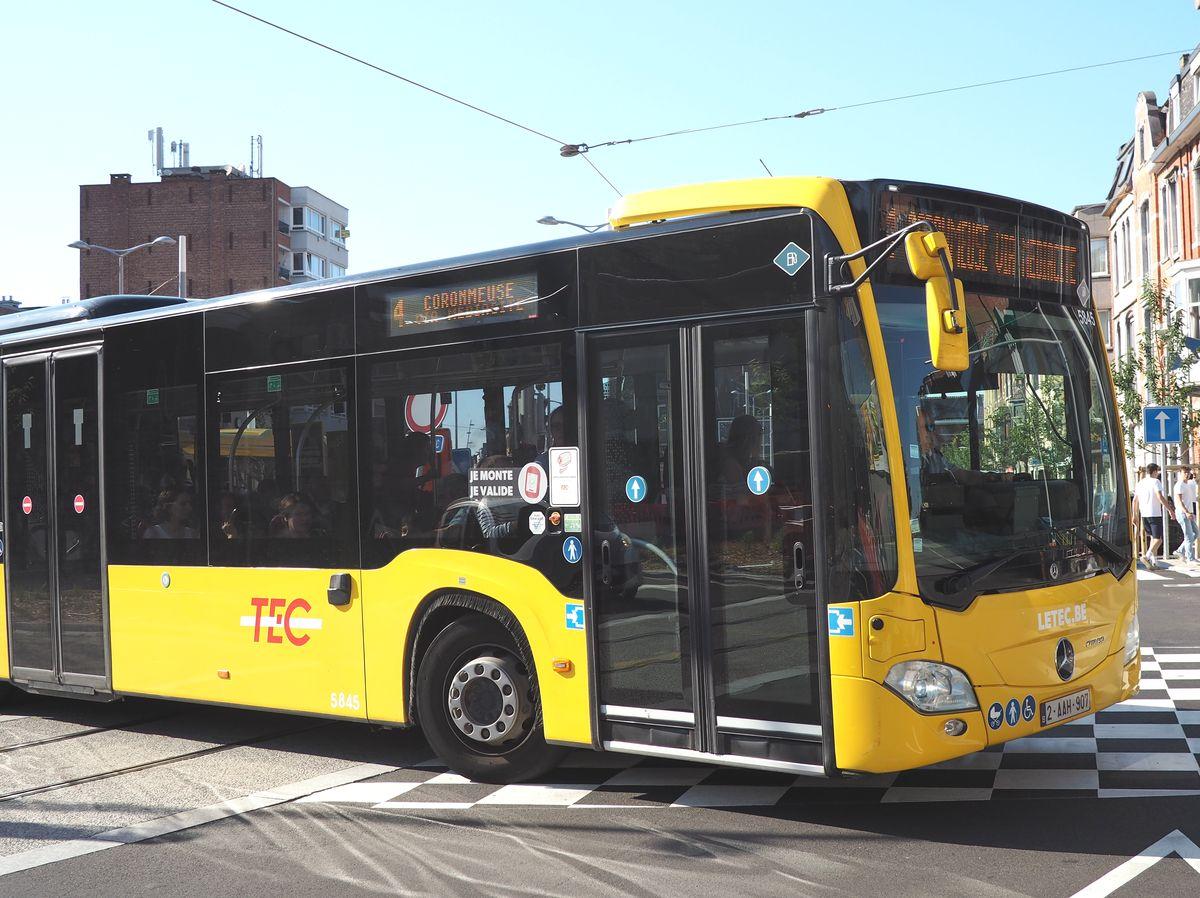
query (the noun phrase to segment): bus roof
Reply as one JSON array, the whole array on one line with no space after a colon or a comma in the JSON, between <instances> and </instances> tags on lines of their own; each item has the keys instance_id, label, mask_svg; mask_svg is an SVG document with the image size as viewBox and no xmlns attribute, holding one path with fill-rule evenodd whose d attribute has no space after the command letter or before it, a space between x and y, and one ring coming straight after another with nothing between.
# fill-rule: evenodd
<instances>
[{"instance_id":1,"label":"bus roof","mask_svg":"<svg viewBox=\"0 0 1200 898\"><path fill-rule=\"evenodd\" d=\"M789 208L796 204L787 199L808 194L814 198L831 189L847 192L893 190L953 198L963 203L1004 208L1063 223L1075 221L1070 215L1043 206L968 189L901 180L878 179L841 182L830 178L788 178L778 177L698 184L632 194L617 201L609 217L615 229L423 262L336 278L281 286L204 299L188 300L175 297L128 295L103 296L65 305L31 309L0 317L0 346L54 339L67 334L153 318L291 298L406 277L516 259L690 229L741 215L756 217L767 210Z\"/></svg>"}]
</instances>

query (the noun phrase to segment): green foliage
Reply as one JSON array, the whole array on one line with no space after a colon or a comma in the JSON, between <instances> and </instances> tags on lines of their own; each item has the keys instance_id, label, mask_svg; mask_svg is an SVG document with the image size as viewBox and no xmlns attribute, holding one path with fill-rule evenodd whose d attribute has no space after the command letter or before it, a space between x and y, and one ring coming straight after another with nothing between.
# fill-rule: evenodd
<instances>
[{"instance_id":1,"label":"green foliage","mask_svg":"<svg viewBox=\"0 0 1200 898\"><path fill-rule=\"evenodd\" d=\"M1152 405L1180 406L1183 410L1182 423L1184 452L1188 451L1200 426L1200 415L1191 406L1189 398L1193 386L1188 379L1189 368L1197 359L1197 354L1187 349L1185 338L1186 333L1183 312L1176 308L1173 295L1159 283L1145 280L1139 297L1143 307L1149 311L1152 325L1142 336L1136 352L1129 352L1114 365L1113 377L1118 396L1118 407L1128 451L1145 447L1144 441L1136 439L1136 433L1141 424L1143 397Z\"/></svg>"}]
</instances>

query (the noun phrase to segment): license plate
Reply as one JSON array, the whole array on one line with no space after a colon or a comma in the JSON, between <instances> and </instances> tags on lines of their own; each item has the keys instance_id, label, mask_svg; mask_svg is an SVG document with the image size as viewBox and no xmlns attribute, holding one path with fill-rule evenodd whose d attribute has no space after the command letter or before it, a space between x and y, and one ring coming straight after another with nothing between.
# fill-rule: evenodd
<instances>
[{"instance_id":1,"label":"license plate","mask_svg":"<svg viewBox=\"0 0 1200 898\"><path fill-rule=\"evenodd\" d=\"M1091 708L1091 692L1089 687L1076 692L1043 702L1041 706L1041 726L1046 726L1073 717L1090 712Z\"/></svg>"}]
</instances>

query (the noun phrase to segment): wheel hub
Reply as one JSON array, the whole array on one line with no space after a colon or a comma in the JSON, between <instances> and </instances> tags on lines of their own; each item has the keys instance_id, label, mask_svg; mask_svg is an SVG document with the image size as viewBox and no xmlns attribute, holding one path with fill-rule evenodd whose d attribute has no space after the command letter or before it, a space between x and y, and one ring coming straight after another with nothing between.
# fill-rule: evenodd
<instances>
[{"instance_id":1,"label":"wheel hub","mask_svg":"<svg viewBox=\"0 0 1200 898\"><path fill-rule=\"evenodd\" d=\"M522 726L529 715L528 680L518 671L514 661L488 655L478 657L464 664L455 674L448 687L447 705L451 720L462 734L473 741L491 745L508 741L521 735L523 730Z\"/></svg>"}]
</instances>

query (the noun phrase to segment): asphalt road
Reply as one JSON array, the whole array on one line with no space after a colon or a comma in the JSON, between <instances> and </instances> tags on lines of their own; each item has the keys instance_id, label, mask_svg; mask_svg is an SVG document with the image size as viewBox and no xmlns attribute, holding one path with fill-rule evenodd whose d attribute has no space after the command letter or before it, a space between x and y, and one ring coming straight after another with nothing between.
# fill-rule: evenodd
<instances>
[{"instance_id":1,"label":"asphalt road","mask_svg":"<svg viewBox=\"0 0 1200 898\"><path fill-rule=\"evenodd\" d=\"M1146 690L1141 705L1054 730L1045 738L929 770L845 784L581 752L542 783L502 789L470 783L440 768L418 734L283 716L146 701L93 705L32 697L0 711L0 895L307 895L311 894L516 895L1037 895L1200 895L1200 713L1179 686L1200 663L1200 579L1170 569L1140 582Z\"/></svg>"}]
</instances>

